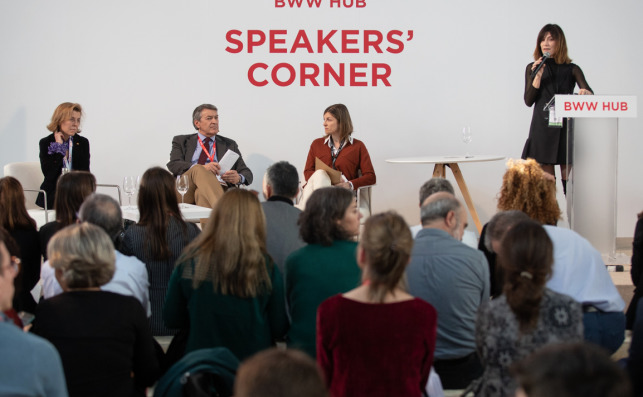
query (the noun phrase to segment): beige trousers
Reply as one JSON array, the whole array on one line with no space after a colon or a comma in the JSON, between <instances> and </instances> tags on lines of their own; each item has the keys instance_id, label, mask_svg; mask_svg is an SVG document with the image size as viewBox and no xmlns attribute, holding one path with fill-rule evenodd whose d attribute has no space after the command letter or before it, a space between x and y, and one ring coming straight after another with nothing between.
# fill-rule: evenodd
<instances>
[{"instance_id":1,"label":"beige trousers","mask_svg":"<svg viewBox=\"0 0 643 397\"><path fill-rule=\"evenodd\" d=\"M201 165L197 164L184 173L189 178L189 188L187 192L184 196L184 202L190 204L195 204L202 207L213 208L218 200L224 193L224 189L214 174L206 169ZM178 199L181 200L181 196L177 191Z\"/></svg>"}]
</instances>

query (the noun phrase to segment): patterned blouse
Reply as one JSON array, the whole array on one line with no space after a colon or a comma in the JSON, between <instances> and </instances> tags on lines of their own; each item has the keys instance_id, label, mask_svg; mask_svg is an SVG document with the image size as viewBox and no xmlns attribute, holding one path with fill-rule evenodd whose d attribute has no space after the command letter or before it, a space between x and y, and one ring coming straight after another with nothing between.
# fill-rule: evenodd
<instances>
[{"instance_id":1,"label":"patterned blouse","mask_svg":"<svg viewBox=\"0 0 643 397\"><path fill-rule=\"evenodd\" d=\"M520 333L518 320L512 311L504 295L483 304L478 311L476 329L476 344L484 370L482 377L472 383L468 389L473 391L476 396L513 396L517 386L509 371L510 366L515 362L519 361L538 349L548 344L557 343L583 341L582 305L566 295L560 294L546 288L541 301L538 321L536 327L527 334Z\"/></svg>"}]
</instances>

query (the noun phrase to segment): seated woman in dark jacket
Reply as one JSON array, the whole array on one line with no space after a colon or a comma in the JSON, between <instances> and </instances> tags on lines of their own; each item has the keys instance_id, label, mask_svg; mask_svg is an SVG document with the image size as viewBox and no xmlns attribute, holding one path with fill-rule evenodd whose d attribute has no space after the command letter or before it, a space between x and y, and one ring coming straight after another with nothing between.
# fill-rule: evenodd
<instances>
[{"instance_id":1,"label":"seated woman in dark jacket","mask_svg":"<svg viewBox=\"0 0 643 397\"><path fill-rule=\"evenodd\" d=\"M18 312L23 311L31 313L35 311L36 303L30 292L37 283L40 277L41 253L39 236L35 221L29 216L25 204L24 191L19 181L12 177L8 176L0 179L0 226L5 228L18 245L20 251L18 255L21 262L20 271L14 281L14 285L16 289L13 301L13 308Z\"/></svg>"},{"instance_id":2,"label":"seated woman in dark jacket","mask_svg":"<svg viewBox=\"0 0 643 397\"><path fill-rule=\"evenodd\" d=\"M45 261L47 260L47 245L52 236L59 230L68 225L75 223L77 219L77 214L85 198L95 192L96 188L96 180L93 174L85 171L75 171L64 174L60 177L56 186L56 194L57 198L54 204L57 219L42 226L39 231L40 237L40 246L41 252Z\"/></svg>"},{"instance_id":3,"label":"seated woman in dark jacket","mask_svg":"<svg viewBox=\"0 0 643 397\"><path fill-rule=\"evenodd\" d=\"M156 336L173 335L179 330L173 330L165 327L162 316L163 305L169 282L176 261L184 249L200 232L195 224L185 222L179 209L175 187L175 180L169 172L159 167L155 167L147 170L142 176L138 196L138 206L140 213L140 218L138 223L129 227L125 233L120 250L123 254L136 257L146 265L150 281L149 291L152 314L151 319L152 334Z\"/></svg>"},{"instance_id":4,"label":"seated woman in dark jacket","mask_svg":"<svg viewBox=\"0 0 643 397\"><path fill-rule=\"evenodd\" d=\"M33 332L47 339L57 348L62 360L70 396L139 396L145 387L152 385L160 375L159 364L154 340L149 329L145 311L135 298L99 290L100 286L109 282L115 272L115 260L114 247L110 238L101 228L87 223L71 225L60 231L53 237L48 249L49 257L57 278L65 292L40 303L37 309Z\"/></svg>"},{"instance_id":5,"label":"seated woman in dark jacket","mask_svg":"<svg viewBox=\"0 0 643 397\"><path fill-rule=\"evenodd\" d=\"M47 192L47 208L51 209L54 205L57 180L63 172L74 170L90 171L90 163L89 140L79 135L81 119L83 111L81 105L76 103L64 102L57 107L47 128L52 134L40 140L39 144L41 169L45 179L39 188ZM39 193L36 203L39 207L45 207L44 195Z\"/></svg>"}]
</instances>

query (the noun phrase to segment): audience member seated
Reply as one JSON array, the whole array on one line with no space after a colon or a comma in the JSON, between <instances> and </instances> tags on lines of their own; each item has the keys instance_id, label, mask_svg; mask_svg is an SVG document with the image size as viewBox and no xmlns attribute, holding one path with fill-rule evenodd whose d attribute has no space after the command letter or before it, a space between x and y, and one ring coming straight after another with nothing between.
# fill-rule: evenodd
<instances>
[{"instance_id":1,"label":"audience member seated","mask_svg":"<svg viewBox=\"0 0 643 397\"><path fill-rule=\"evenodd\" d=\"M234 140L219 135L219 121L217 108L210 104L204 104L197 107L193 112L193 126L198 132L194 134L180 135L173 137L170 159L166 166L175 176L186 175L189 179L189 188L184 197L186 203L193 203L204 207L213 208L226 189L231 186L250 185L253 179L253 174L244 162L237 144ZM229 149L240 156L229 171L222 172L219 163Z\"/></svg>"},{"instance_id":2,"label":"audience member seated","mask_svg":"<svg viewBox=\"0 0 643 397\"><path fill-rule=\"evenodd\" d=\"M462 389L482 374L482 367L476 353L475 336L476 313L481 303L489 300L489 270L486 260L481 252L465 245L460 240L466 224L467 215L464 208L454 196L445 192L439 192L430 196L421 210L421 217L423 228L416 237L407 274L409 285L409 292L434 306L437 311L439 320L433 366L439 376L445 389Z\"/></svg>"},{"instance_id":3,"label":"audience member seated","mask_svg":"<svg viewBox=\"0 0 643 397\"><path fill-rule=\"evenodd\" d=\"M276 339L283 338L288 328L288 321L284 304L284 294L283 277L265 249L265 222L257 196L247 190L231 189L223 195L212 212L204 232L188 247L180 258L170 280L163 313L166 324L171 328L189 328L186 353L199 349L225 346L241 360L261 350L271 347Z\"/></svg>"},{"instance_id":4,"label":"audience member seated","mask_svg":"<svg viewBox=\"0 0 643 397\"><path fill-rule=\"evenodd\" d=\"M142 395L143 389L153 384L160 374L154 339L150 332L145 313L140 303L135 298L99 290L113 277L115 257L113 245L109 237L100 227L86 223L68 226L55 234L48 247L48 254L64 293L43 301L38 305L32 331L53 343L61 356L70 396L123 396Z\"/></svg>"},{"instance_id":5,"label":"audience member seated","mask_svg":"<svg viewBox=\"0 0 643 397\"><path fill-rule=\"evenodd\" d=\"M626 360L626 368L633 386L634 396L639 397L643 396L643 377L640 376L643 374L643 305L639 300L637 307L636 320L632 329L632 337L629 352L629 356Z\"/></svg>"},{"instance_id":6,"label":"audience member seated","mask_svg":"<svg viewBox=\"0 0 643 397\"><path fill-rule=\"evenodd\" d=\"M543 346L554 343L583 341L582 310L581 305L568 296L557 293L545 287L545 283L552 273L553 251L552 243L541 225L531 220L525 220L513 226L505 235L498 250L498 262L503 269L505 277L504 292L500 297L482 304L477 314L476 339L478 350L484 369L483 376L469 387L478 396L514 396L516 385L509 370L511 364L522 359Z\"/></svg>"},{"instance_id":7,"label":"audience member seated","mask_svg":"<svg viewBox=\"0 0 643 397\"><path fill-rule=\"evenodd\" d=\"M556 225L561 215L556 196L556 186L554 178L544 172L539 164L534 159L518 160L508 160L506 172L503 177L502 184L499 194L497 209L501 211L517 210L523 212L533 219L543 224ZM499 271L494 253L489 251L484 243L487 231L487 225L485 225L481 233L478 247L485 255L489 264L491 281L491 296L496 297L503 293L503 279L501 274L495 274Z\"/></svg>"},{"instance_id":8,"label":"audience member seated","mask_svg":"<svg viewBox=\"0 0 643 397\"><path fill-rule=\"evenodd\" d=\"M47 194L47 208L50 209L55 206L55 198L57 194L57 182L63 171L68 172L72 170L90 171L90 152L89 141L80 134L80 125L83 112L81 104L66 102L59 105L55 110L50 122L46 128L53 133L41 139L39 143L39 154L41 169L44 176L40 189L45 190ZM43 193L39 193L36 202L37 206L44 207L45 203Z\"/></svg>"},{"instance_id":9,"label":"audience member seated","mask_svg":"<svg viewBox=\"0 0 643 397\"><path fill-rule=\"evenodd\" d=\"M175 180L169 172L159 167L155 167L147 170L142 177L138 194L138 206L140 214L139 222L126 230L121 246L121 252L125 255L136 257L146 265L149 278L149 296L152 313L150 323L153 335L161 336L166 335L173 335L178 331L167 328L163 322L162 311L168 284L176 261L184 249L200 232L196 224L184 222L178 204L175 187Z\"/></svg>"},{"instance_id":10,"label":"audience member seated","mask_svg":"<svg viewBox=\"0 0 643 397\"><path fill-rule=\"evenodd\" d=\"M304 168L304 176L306 180L301 200L298 204L298 208L304 209L311 194L317 189L333 185L354 191L363 186L376 184L376 177L369 153L362 141L352 138L353 127L350 115L346 106L342 104L334 104L325 109L323 115L324 137L315 139L311 144ZM340 181L333 184L329 175L324 169L317 169L317 158L331 169L340 171L342 176ZM369 203L362 199L363 208L368 208Z\"/></svg>"},{"instance_id":11,"label":"audience member seated","mask_svg":"<svg viewBox=\"0 0 643 397\"><path fill-rule=\"evenodd\" d=\"M638 220L636 224L632 247L631 270L631 277L633 284L635 287L632 299L626 313L626 329L632 329L636 319L637 305L641 297L643 297L643 212L638 214Z\"/></svg>"},{"instance_id":12,"label":"audience member seated","mask_svg":"<svg viewBox=\"0 0 643 397\"><path fill-rule=\"evenodd\" d=\"M20 271L15 280L15 293L13 299L13 307L17 312L24 311L32 314L35 310L36 303L30 292L38 282L40 275L41 257L40 242L36 222L31 218L26 210L24 192L20 182L15 178L8 176L0 179L0 226L5 228L19 247Z\"/></svg>"},{"instance_id":13,"label":"audience member seated","mask_svg":"<svg viewBox=\"0 0 643 397\"><path fill-rule=\"evenodd\" d=\"M547 288L559 293L567 295L581 303L583 307L584 336L586 340L597 344L607 349L610 353L614 353L621 345L624 339L625 329L625 316L623 312L625 304L618 291L614 285L600 254L587 240L572 230L549 225L543 226L553 244L554 263L552 276L547 283ZM501 228L511 228L516 219L494 223L493 228L491 221L489 225L490 245L495 250L506 231ZM493 218L503 216L499 214Z\"/></svg>"},{"instance_id":14,"label":"audience member seated","mask_svg":"<svg viewBox=\"0 0 643 397\"><path fill-rule=\"evenodd\" d=\"M519 210L507 210L498 212L494 215L484 227L483 232L483 237L480 242L484 252L489 262L490 268L491 294L492 300L503 293L504 278L504 274L503 270L496 260L496 250L499 248L501 239L509 229L520 222L531 219L527 214Z\"/></svg>"},{"instance_id":15,"label":"audience member seated","mask_svg":"<svg viewBox=\"0 0 643 397\"><path fill-rule=\"evenodd\" d=\"M235 381L234 397L328 397L328 392L325 386L320 369L308 355L295 350L281 350L273 348L258 353L243 362L238 371Z\"/></svg>"},{"instance_id":16,"label":"audience member seated","mask_svg":"<svg viewBox=\"0 0 643 397\"><path fill-rule=\"evenodd\" d=\"M56 186L56 198L54 205L56 220L48 223L42 226L39 231L40 237L40 245L43 261L47 261L47 245L52 236L59 230L67 226L76 222L79 209L85 198L91 194L96 190L96 180L93 174L85 171L73 171L65 174L61 175Z\"/></svg>"},{"instance_id":17,"label":"audience member seated","mask_svg":"<svg viewBox=\"0 0 643 397\"><path fill-rule=\"evenodd\" d=\"M6 230L0 226L0 241L3 241L8 252L11 264L13 268L17 269L17 275L19 275L21 265L19 255L20 250L16 242ZM10 306L8 309L3 311L3 314L18 327L23 328L25 325L20 317L14 308ZM17 276L13 278L13 281L14 286L12 291L12 298L15 294Z\"/></svg>"},{"instance_id":18,"label":"audience member seated","mask_svg":"<svg viewBox=\"0 0 643 397\"><path fill-rule=\"evenodd\" d=\"M37 336L25 333L18 327L3 312L11 310L14 288L14 280L19 272L19 264L13 260L5 244L5 238L9 237L0 227L0 343L2 347L2 359L0 363L0 396L43 396L64 397L68 395L61 361L58 353L52 344Z\"/></svg>"},{"instance_id":19,"label":"audience member seated","mask_svg":"<svg viewBox=\"0 0 643 397\"><path fill-rule=\"evenodd\" d=\"M141 303L146 312L148 317L152 314L149 299L149 284L147 270L144 263L133 257L124 255L115 249L115 272L113 278L106 284L101 286L101 290L136 297ZM87 222L100 227L108 234L116 247L123 228L122 212L118 202L110 196L94 193L88 197L81 206L79 213L79 221ZM55 272L48 261L43 267L42 273L43 283L48 287L43 289L43 297L47 299L63 292L62 288L56 279Z\"/></svg>"},{"instance_id":20,"label":"audience member seated","mask_svg":"<svg viewBox=\"0 0 643 397\"><path fill-rule=\"evenodd\" d=\"M579 396L588 397L631 397L631 388L626 375L620 367L601 349L590 344L582 343L558 344L545 347L513 367L513 372L519 386L515 395L517 397L575 397Z\"/></svg>"},{"instance_id":21,"label":"audience member seated","mask_svg":"<svg viewBox=\"0 0 643 397\"><path fill-rule=\"evenodd\" d=\"M514 210L519 210L525 213L531 218L545 225L556 225L561 217L561 213L556 198L555 180L545 173L535 159L509 160L508 168L503 177L497 207L499 211Z\"/></svg>"},{"instance_id":22,"label":"audience member seated","mask_svg":"<svg viewBox=\"0 0 643 397\"><path fill-rule=\"evenodd\" d=\"M282 161L274 164L268 168L264 177L263 192L266 201L262 205L266 220L266 248L281 272L285 276L285 260L292 252L302 247L304 243L299 236L299 228L297 224L301 211L292 204L299 191L299 175L295 167L287 162Z\"/></svg>"},{"instance_id":23,"label":"audience member seated","mask_svg":"<svg viewBox=\"0 0 643 397\"><path fill-rule=\"evenodd\" d=\"M334 187L320 188L313 192L299 220L300 234L307 245L292 253L286 260L286 288L288 305L292 322L287 340L288 347L300 349L315 358L316 348L316 315L319 305L326 299L336 294L349 291L360 284L360 270L356 261L356 252L357 244L353 239L359 234L361 213L357 209L355 197L350 190Z\"/></svg>"},{"instance_id":24,"label":"audience member seated","mask_svg":"<svg viewBox=\"0 0 643 397\"><path fill-rule=\"evenodd\" d=\"M421 208L428 197L437 192L446 192L455 196L455 192L453 186L447 179L439 177L433 177L422 185L419 192L419 207ZM478 243L477 238L474 232L468 230L464 230L461 242L473 248L477 248ZM417 234L422 228L422 224L412 226L410 228L413 238L415 238Z\"/></svg>"},{"instance_id":25,"label":"audience member seated","mask_svg":"<svg viewBox=\"0 0 643 397\"><path fill-rule=\"evenodd\" d=\"M428 303L405 292L403 279L413 245L413 240L408 226L401 216L389 212L372 216L366 222L357 253L357 262L362 271L362 285L346 293L329 298L321 304L318 311L317 334L317 359L324 373L333 397L422 396L429 377L434 354L437 325L437 311Z\"/></svg>"}]
</instances>

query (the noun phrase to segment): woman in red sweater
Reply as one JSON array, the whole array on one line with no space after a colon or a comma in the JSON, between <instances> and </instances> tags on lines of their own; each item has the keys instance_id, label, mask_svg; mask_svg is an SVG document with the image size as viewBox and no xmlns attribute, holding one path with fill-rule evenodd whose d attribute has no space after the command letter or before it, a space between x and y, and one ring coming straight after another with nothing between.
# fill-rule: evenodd
<instances>
[{"instance_id":1,"label":"woman in red sweater","mask_svg":"<svg viewBox=\"0 0 643 397\"><path fill-rule=\"evenodd\" d=\"M376 178L369 154L364 143L352 137L353 127L349 112L346 106L342 104L335 104L326 108L323 115L325 136L314 140L311 145L307 158L304 170L304 176L306 180L302 198L297 206L303 210L307 199L314 190L332 185L329 175L323 170L316 170L316 158L332 169L339 170L342 174L341 181L334 185L352 190L356 190L362 186L372 185L376 183Z\"/></svg>"},{"instance_id":2,"label":"woman in red sweater","mask_svg":"<svg viewBox=\"0 0 643 397\"><path fill-rule=\"evenodd\" d=\"M317 360L322 368L333 397L386 396L421 396L427 382L432 364L436 338L437 320L436 310L428 303L412 296L405 292L403 277L408 263L413 243L409 228L400 215L391 212L371 216L366 222L364 232L358 248L357 261L363 273L361 286L346 293L332 297L323 302L318 309L317 332Z\"/></svg>"}]
</instances>

